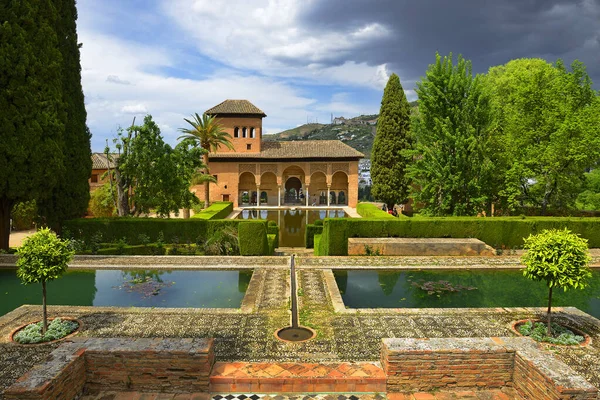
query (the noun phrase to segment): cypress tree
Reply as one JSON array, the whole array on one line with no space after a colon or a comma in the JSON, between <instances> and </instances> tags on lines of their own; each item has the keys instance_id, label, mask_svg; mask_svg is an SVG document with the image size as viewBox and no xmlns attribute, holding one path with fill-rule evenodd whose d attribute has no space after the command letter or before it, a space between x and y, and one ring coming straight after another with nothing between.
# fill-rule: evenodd
<instances>
[{"instance_id":1,"label":"cypress tree","mask_svg":"<svg viewBox=\"0 0 600 400\"><path fill-rule=\"evenodd\" d=\"M406 202L409 190L410 182L406 173L406 169L411 157L404 152L411 147L410 128L410 107L400 82L399 76L392 73L384 90L374 143L372 148L371 167L372 188L371 193L374 198L384 202L390 209L393 205Z\"/></svg>"},{"instance_id":2,"label":"cypress tree","mask_svg":"<svg viewBox=\"0 0 600 400\"><path fill-rule=\"evenodd\" d=\"M52 0L9 0L0 3L0 249L8 249L10 230L10 212L16 202L44 198L56 184L63 167L62 142L64 129L61 75L62 61L55 29L58 15Z\"/></svg>"},{"instance_id":3,"label":"cypress tree","mask_svg":"<svg viewBox=\"0 0 600 400\"><path fill-rule=\"evenodd\" d=\"M57 184L49 197L39 202L39 211L45 222L55 230L60 232L60 225L63 220L82 216L86 212L90 198L88 179L91 173L91 163L90 132L86 125L87 114L85 109L83 92L81 82L80 47L77 40L76 24L77 14L75 0L55 0L58 14L56 29L62 60L62 95L65 108L62 117L65 125L63 147L64 161L62 171Z\"/></svg>"}]
</instances>

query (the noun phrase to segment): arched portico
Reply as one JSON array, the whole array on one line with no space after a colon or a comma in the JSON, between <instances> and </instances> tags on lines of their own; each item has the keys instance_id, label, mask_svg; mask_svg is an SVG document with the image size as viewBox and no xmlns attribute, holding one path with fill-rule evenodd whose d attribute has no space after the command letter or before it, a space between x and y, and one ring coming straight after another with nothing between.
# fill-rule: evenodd
<instances>
[{"instance_id":1,"label":"arched portico","mask_svg":"<svg viewBox=\"0 0 600 400\"><path fill-rule=\"evenodd\" d=\"M244 172L239 176L238 189L238 204L242 205L246 205L255 204L257 196L256 194L257 190L256 180L254 174L248 172Z\"/></svg>"},{"instance_id":2,"label":"arched portico","mask_svg":"<svg viewBox=\"0 0 600 400\"><path fill-rule=\"evenodd\" d=\"M282 174L283 190L284 188L283 199L283 204L295 204L304 205L307 192L304 184L305 180L305 174L302 168L294 165L286 168Z\"/></svg>"},{"instance_id":3,"label":"arched portico","mask_svg":"<svg viewBox=\"0 0 600 400\"><path fill-rule=\"evenodd\" d=\"M340 205L348 205L348 190L349 186L348 181L348 175L344 172L338 171L333 174L332 179L330 192L335 194L331 196L331 200L335 199L335 204Z\"/></svg>"}]
</instances>

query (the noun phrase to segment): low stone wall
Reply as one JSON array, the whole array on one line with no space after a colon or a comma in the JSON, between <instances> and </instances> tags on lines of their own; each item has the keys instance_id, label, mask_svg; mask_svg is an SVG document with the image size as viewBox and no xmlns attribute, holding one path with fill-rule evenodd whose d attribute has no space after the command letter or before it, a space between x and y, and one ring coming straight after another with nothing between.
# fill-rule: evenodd
<instances>
[{"instance_id":1,"label":"low stone wall","mask_svg":"<svg viewBox=\"0 0 600 400\"><path fill-rule=\"evenodd\" d=\"M495 255L495 250L480 240L476 239L446 238L348 238L348 255L366 255L367 249L374 254L390 256L491 256Z\"/></svg>"},{"instance_id":2,"label":"low stone wall","mask_svg":"<svg viewBox=\"0 0 600 400\"><path fill-rule=\"evenodd\" d=\"M388 377L387 384L387 392L433 391L438 390L465 390L465 389L514 387L518 394L527 399L574 399L589 400L598 398L597 389L576 373L569 367L548 353L538 349L533 341L527 338L434 338L430 339L383 339L381 359L383 368Z\"/></svg>"},{"instance_id":3,"label":"low stone wall","mask_svg":"<svg viewBox=\"0 0 600 400\"><path fill-rule=\"evenodd\" d=\"M213 339L131 339L92 338L88 339L75 339L71 342L66 342L54 351L47 362L36 366L4 392L5 399L72 399L83 392L92 393L102 390L154 392L184 393L209 391L209 376L214 362Z\"/></svg>"}]
</instances>

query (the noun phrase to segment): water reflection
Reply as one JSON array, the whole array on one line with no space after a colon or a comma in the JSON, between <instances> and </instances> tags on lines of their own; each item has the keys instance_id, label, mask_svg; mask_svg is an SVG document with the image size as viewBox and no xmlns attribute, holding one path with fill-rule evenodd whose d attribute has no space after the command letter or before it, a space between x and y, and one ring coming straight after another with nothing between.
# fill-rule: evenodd
<instances>
[{"instance_id":1,"label":"water reflection","mask_svg":"<svg viewBox=\"0 0 600 400\"><path fill-rule=\"evenodd\" d=\"M305 247L305 232L307 224L311 224L318 220L322 220L326 218L342 218L347 216L345 212L341 209L325 210L321 209L313 210L296 209L270 210L244 209L238 216L239 219L247 219L251 220L256 219L275 221L279 227L279 245L282 247Z\"/></svg>"}]
</instances>

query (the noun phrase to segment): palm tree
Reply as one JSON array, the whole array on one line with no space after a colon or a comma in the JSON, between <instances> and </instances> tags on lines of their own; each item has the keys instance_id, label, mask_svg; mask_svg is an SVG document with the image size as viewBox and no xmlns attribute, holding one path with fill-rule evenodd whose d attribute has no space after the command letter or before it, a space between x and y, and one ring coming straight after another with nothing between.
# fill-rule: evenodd
<instances>
[{"instance_id":1,"label":"palm tree","mask_svg":"<svg viewBox=\"0 0 600 400\"><path fill-rule=\"evenodd\" d=\"M217 121L214 117L203 114L202 117L196 112L192 120L184 119L193 128L180 128L179 131L185 134L177 139L191 139L200 144L200 147L206 150L203 156L203 160L205 175L210 177L208 163L208 153L211 151L217 151L222 145L232 150L234 149L233 145L230 141L231 137ZM209 189L210 179L204 179L204 198L205 196L204 208L209 207Z\"/></svg>"}]
</instances>

